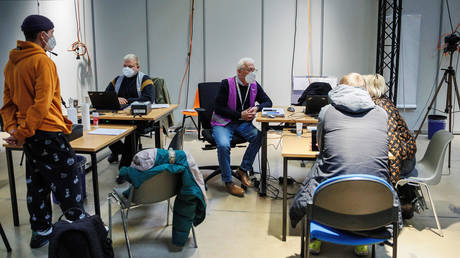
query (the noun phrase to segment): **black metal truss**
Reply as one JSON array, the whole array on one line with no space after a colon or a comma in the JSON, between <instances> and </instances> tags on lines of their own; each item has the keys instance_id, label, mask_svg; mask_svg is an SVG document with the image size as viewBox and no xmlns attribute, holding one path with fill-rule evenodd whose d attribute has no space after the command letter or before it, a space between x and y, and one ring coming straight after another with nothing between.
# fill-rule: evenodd
<instances>
[{"instance_id":1,"label":"black metal truss","mask_svg":"<svg viewBox=\"0 0 460 258\"><path fill-rule=\"evenodd\" d=\"M384 76L388 87L388 96L396 106L397 99L399 64L400 42L401 21L402 11L402 0L379 0L378 17L377 53L376 64L376 72Z\"/></svg>"}]
</instances>

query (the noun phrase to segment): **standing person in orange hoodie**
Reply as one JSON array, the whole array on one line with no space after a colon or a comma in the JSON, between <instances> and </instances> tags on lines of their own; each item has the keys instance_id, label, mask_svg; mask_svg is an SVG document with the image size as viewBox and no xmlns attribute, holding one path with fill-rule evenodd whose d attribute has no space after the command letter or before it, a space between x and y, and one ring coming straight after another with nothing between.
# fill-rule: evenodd
<instances>
[{"instance_id":1,"label":"standing person in orange hoodie","mask_svg":"<svg viewBox=\"0 0 460 258\"><path fill-rule=\"evenodd\" d=\"M4 71L4 104L0 111L3 118L5 130L12 136L4 139L8 144L22 146L26 156L27 205L30 216L32 235L30 243L31 248L38 248L47 244L53 232L50 196L50 191L53 191L63 211L73 207L82 208L82 202L81 187L78 181L76 158L75 154L64 134L70 134L72 123L62 115L60 85L55 64L47 55L45 51L52 51L56 43L54 36L54 25L48 18L38 15L29 15L23 22L21 27L27 41L17 41L17 47L10 51L9 60Z\"/></svg>"}]
</instances>

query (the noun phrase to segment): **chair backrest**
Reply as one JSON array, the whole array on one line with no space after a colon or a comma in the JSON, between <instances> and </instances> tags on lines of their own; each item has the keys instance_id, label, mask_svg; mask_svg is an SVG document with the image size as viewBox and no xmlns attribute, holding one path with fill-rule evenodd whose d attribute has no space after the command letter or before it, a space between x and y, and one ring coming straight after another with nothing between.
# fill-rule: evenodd
<instances>
[{"instance_id":1,"label":"chair backrest","mask_svg":"<svg viewBox=\"0 0 460 258\"><path fill-rule=\"evenodd\" d=\"M424 178L424 182L428 184L434 185L439 183L441 179L444 160L448 144L454 139L453 135L449 132L445 130L438 130L433 136L429 143L426 151L423 157L416 165L416 170L424 170L423 175L429 178Z\"/></svg>"},{"instance_id":2,"label":"chair backrest","mask_svg":"<svg viewBox=\"0 0 460 258\"><path fill-rule=\"evenodd\" d=\"M175 135L171 141L168 147L168 151L171 147L174 150L183 150L183 137L185 132L185 128L181 127L180 127L175 130L176 134Z\"/></svg>"},{"instance_id":3,"label":"chair backrest","mask_svg":"<svg viewBox=\"0 0 460 258\"><path fill-rule=\"evenodd\" d=\"M136 204L147 204L159 202L166 200L174 196L180 191L181 174L173 174L168 171L165 171L153 177L145 182L137 189L133 188L132 199L131 201ZM174 150L183 150L183 137L185 130L182 126L181 128L176 129L176 134L171 141L168 147Z\"/></svg>"},{"instance_id":4,"label":"chair backrest","mask_svg":"<svg viewBox=\"0 0 460 258\"><path fill-rule=\"evenodd\" d=\"M220 88L221 82L206 82L204 83L199 83L198 85L199 99L200 107L206 110L203 112L199 112L198 118L202 128L205 129L211 129L211 120L215 105L215 101Z\"/></svg>"},{"instance_id":5,"label":"chair backrest","mask_svg":"<svg viewBox=\"0 0 460 258\"><path fill-rule=\"evenodd\" d=\"M313 203L309 205L309 209L310 219L322 224L328 226L338 229L352 231L360 231L376 229L397 221L397 207L394 199L396 195L391 185L383 179L369 175L355 174L357 175L347 175L335 177L322 182L315 190L313 198Z\"/></svg>"}]
</instances>

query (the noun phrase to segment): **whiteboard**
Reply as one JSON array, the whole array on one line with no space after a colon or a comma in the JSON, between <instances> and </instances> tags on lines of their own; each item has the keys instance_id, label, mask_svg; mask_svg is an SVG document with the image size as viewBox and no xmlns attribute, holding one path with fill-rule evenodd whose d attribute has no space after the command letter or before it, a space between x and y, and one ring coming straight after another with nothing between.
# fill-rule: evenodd
<instances>
[{"instance_id":1,"label":"whiteboard","mask_svg":"<svg viewBox=\"0 0 460 258\"><path fill-rule=\"evenodd\" d=\"M294 104L298 104L298 99L302 94L305 89L307 89L310 84L314 82L324 82L329 83L332 88L334 88L337 84L337 77L331 77L309 76L294 76L293 78L293 82L291 94L291 104L296 105Z\"/></svg>"},{"instance_id":2,"label":"whiteboard","mask_svg":"<svg viewBox=\"0 0 460 258\"><path fill-rule=\"evenodd\" d=\"M322 82L329 83L332 88L334 88L337 84L337 78L335 77L329 77L309 76L294 76L293 81L293 90L300 90L304 91L311 83L316 82Z\"/></svg>"},{"instance_id":3,"label":"whiteboard","mask_svg":"<svg viewBox=\"0 0 460 258\"><path fill-rule=\"evenodd\" d=\"M410 15L407 14L402 16L401 25L400 57L397 98L397 108L416 108L416 101L418 80L420 52L421 19L422 18L420 14Z\"/></svg>"}]
</instances>

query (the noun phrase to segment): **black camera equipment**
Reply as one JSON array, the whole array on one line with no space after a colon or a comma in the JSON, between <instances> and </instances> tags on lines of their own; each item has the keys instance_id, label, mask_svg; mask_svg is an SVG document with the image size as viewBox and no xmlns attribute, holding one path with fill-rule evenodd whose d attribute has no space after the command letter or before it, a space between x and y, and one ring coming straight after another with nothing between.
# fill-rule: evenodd
<instances>
[{"instance_id":1,"label":"black camera equipment","mask_svg":"<svg viewBox=\"0 0 460 258\"><path fill-rule=\"evenodd\" d=\"M426 119L430 111L443 84L443 83L447 84L446 100L446 104L444 112L448 114L449 122L449 132L452 132L452 114L453 104L452 100L453 96L453 89L455 93L459 107L460 109L460 95L456 79L455 71L452 66L453 56L456 51L460 51L459 45L460 39L456 30L452 33L444 38L445 44L446 45L443 52L450 56L450 61L449 65L447 69L443 68L444 72L443 76L436 89L435 94L427 110L423 120L416 134L415 138L417 138ZM449 142L448 168L450 168L451 162L451 144Z\"/></svg>"},{"instance_id":2,"label":"black camera equipment","mask_svg":"<svg viewBox=\"0 0 460 258\"><path fill-rule=\"evenodd\" d=\"M452 54L459 48L458 44L460 40L460 36L456 35L459 32L456 32L449 35L444 38L445 42L447 45L444 49L444 53L448 53L448 52Z\"/></svg>"}]
</instances>

